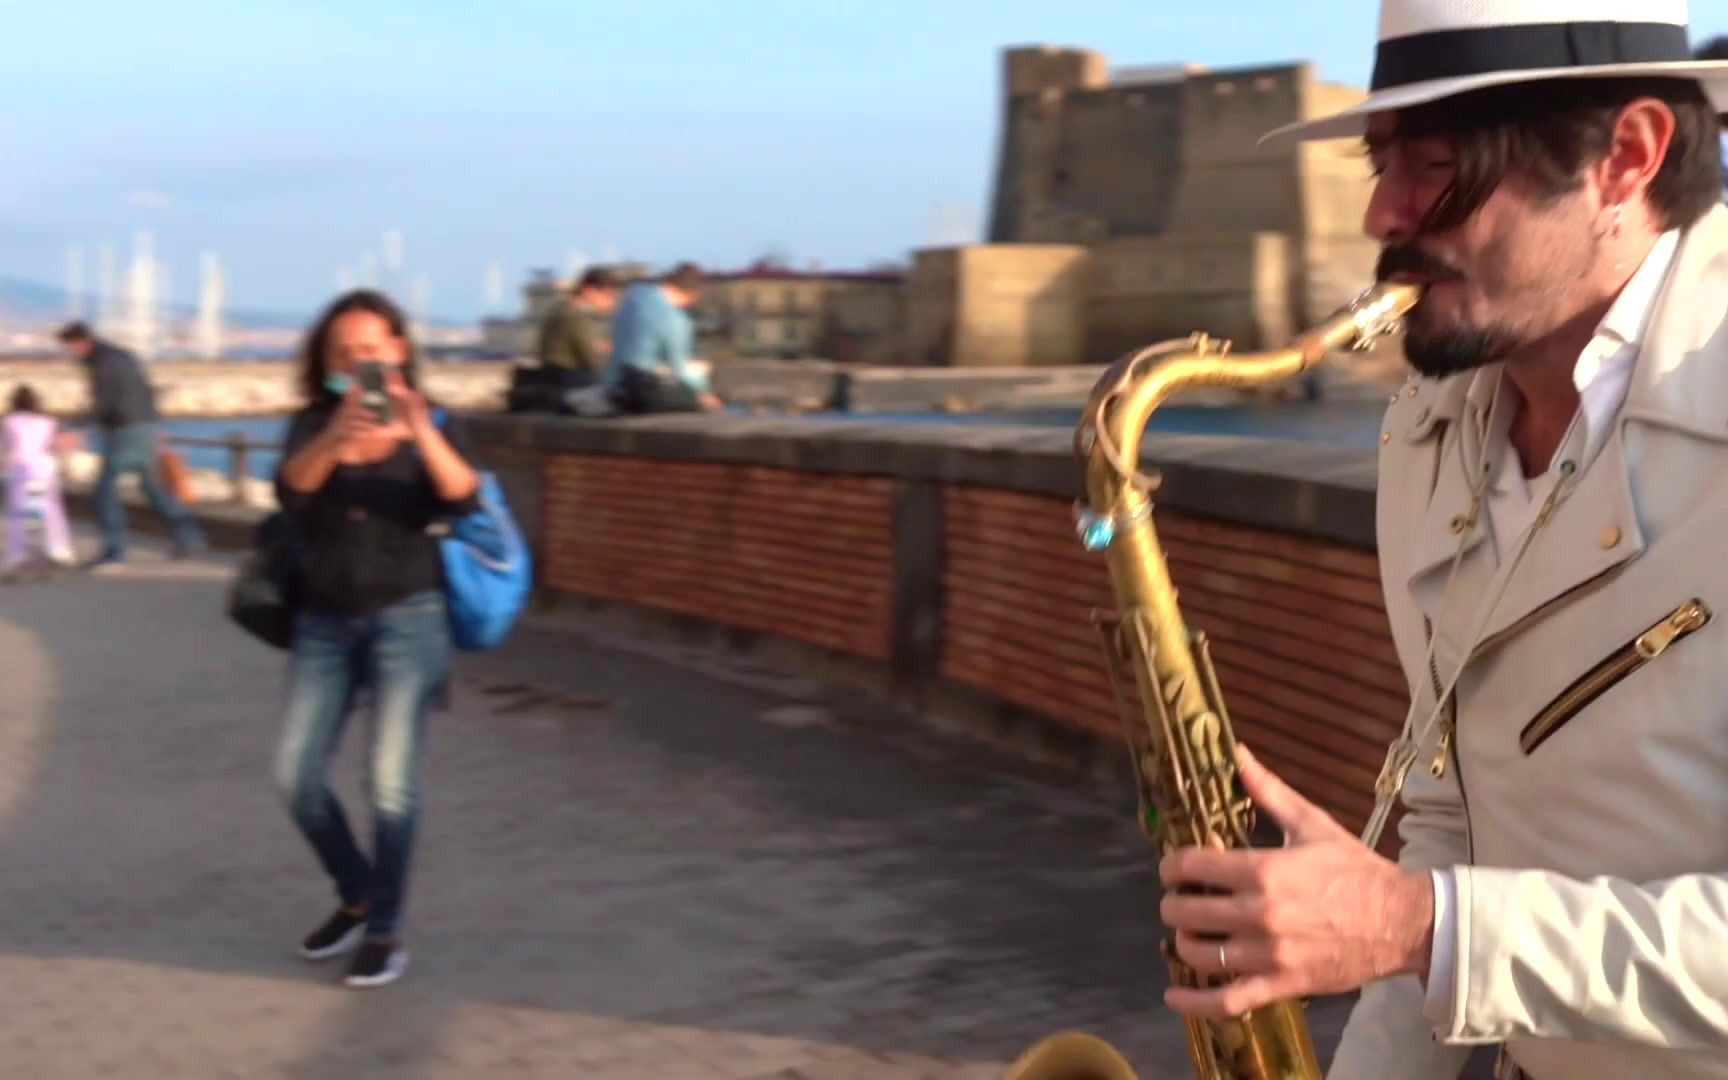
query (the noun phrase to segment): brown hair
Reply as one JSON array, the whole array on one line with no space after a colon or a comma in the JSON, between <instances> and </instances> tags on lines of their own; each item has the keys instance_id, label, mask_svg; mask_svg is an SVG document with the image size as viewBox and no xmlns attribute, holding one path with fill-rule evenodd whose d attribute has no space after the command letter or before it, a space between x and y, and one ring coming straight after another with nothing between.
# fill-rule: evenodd
<instances>
[{"instance_id":1,"label":"brown hair","mask_svg":"<svg viewBox=\"0 0 1728 1080\"><path fill-rule=\"evenodd\" d=\"M57 333L57 338L61 343L89 342L94 341L94 335L88 325L82 321L73 321L60 329Z\"/></svg>"},{"instance_id":2,"label":"brown hair","mask_svg":"<svg viewBox=\"0 0 1728 1080\"><path fill-rule=\"evenodd\" d=\"M699 267L689 261L678 264L664 279L664 283L669 284L688 292L698 292L703 284L704 277Z\"/></svg>"},{"instance_id":3,"label":"brown hair","mask_svg":"<svg viewBox=\"0 0 1728 1080\"><path fill-rule=\"evenodd\" d=\"M620 281L616 273L604 267L595 267L587 270L571 289L573 295L591 289L606 291L617 290L620 286Z\"/></svg>"},{"instance_id":4,"label":"brown hair","mask_svg":"<svg viewBox=\"0 0 1728 1080\"><path fill-rule=\"evenodd\" d=\"M336 298L326 309L307 334L302 349L300 379L303 393L308 401L314 402L329 395L326 389L328 342L335 322L343 315L356 312L375 314L385 320L392 335L405 343L406 355L400 373L408 386L417 388L417 351L411 338L405 313L387 296L375 290L362 289L346 293Z\"/></svg>"},{"instance_id":5,"label":"brown hair","mask_svg":"<svg viewBox=\"0 0 1728 1080\"><path fill-rule=\"evenodd\" d=\"M1666 157L1646 192L1659 227L1667 229L1690 226L1722 199L1724 172L1718 140L1718 121L1699 83L1692 80L1665 78L1555 79L1488 88L1399 111L1395 127L1399 138L1443 137L1453 141L1455 178L1422 221L1422 232L1445 232L1472 217L1505 179L1515 174L1533 184L1541 197L1554 198L1580 189L1584 170L1608 155L1619 114L1633 101L1647 96L1664 102L1677 121Z\"/></svg>"}]
</instances>

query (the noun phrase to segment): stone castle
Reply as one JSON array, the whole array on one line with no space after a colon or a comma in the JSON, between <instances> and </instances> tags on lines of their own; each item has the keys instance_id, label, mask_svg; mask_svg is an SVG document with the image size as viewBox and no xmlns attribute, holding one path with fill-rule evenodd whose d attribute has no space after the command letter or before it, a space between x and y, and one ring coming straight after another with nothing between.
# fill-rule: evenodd
<instances>
[{"instance_id":1,"label":"stone castle","mask_svg":"<svg viewBox=\"0 0 1728 1080\"><path fill-rule=\"evenodd\" d=\"M1370 283L1377 248L1360 233L1371 181L1357 143L1332 141L1265 149L1256 142L1268 130L1361 100L1362 90L1319 80L1308 63L1213 71L1187 66L1110 70L1103 54L1077 49L1042 46L1007 50L1004 56L1001 130L987 243L918 252L908 285L904 352L908 364L1013 366L1109 362L1132 347L1202 329L1250 348L1280 344Z\"/></svg>"}]
</instances>

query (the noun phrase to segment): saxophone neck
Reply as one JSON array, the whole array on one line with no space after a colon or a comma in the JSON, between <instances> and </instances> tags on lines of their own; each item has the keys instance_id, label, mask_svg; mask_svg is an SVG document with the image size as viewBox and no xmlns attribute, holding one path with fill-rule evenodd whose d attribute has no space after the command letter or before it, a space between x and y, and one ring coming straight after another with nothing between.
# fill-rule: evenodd
<instances>
[{"instance_id":1,"label":"saxophone neck","mask_svg":"<svg viewBox=\"0 0 1728 1080\"><path fill-rule=\"evenodd\" d=\"M1091 396L1081 428L1093 431L1093 446L1082 454L1091 461L1089 488L1095 507L1103 510L1098 482L1113 473L1117 479L1137 476L1141 439L1152 414L1168 399L1194 387L1247 388L1283 381L1314 367L1332 353L1341 350L1365 350L1398 328L1404 314L1421 298L1421 286L1384 281L1372 287L1283 349L1253 354L1230 354L1230 344L1199 333L1187 339L1162 343L1121 358L1100 380Z\"/></svg>"}]
</instances>

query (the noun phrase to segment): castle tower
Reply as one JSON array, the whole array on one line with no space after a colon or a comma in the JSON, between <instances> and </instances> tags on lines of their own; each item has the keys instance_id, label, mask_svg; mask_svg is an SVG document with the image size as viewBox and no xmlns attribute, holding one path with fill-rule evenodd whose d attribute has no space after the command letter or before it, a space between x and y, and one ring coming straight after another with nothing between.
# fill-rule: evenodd
<instances>
[{"instance_id":1,"label":"castle tower","mask_svg":"<svg viewBox=\"0 0 1728 1080\"><path fill-rule=\"evenodd\" d=\"M1034 218L1050 202L1064 182L1059 165L1066 96L1075 91L1102 89L1108 84L1108 64L1103 54L1094 51L1045 45L1006 50L1003 57L1003 105L996 180L989 234L990 243L1023 242L1035 233Z\"/></svg>"}]
</instances>

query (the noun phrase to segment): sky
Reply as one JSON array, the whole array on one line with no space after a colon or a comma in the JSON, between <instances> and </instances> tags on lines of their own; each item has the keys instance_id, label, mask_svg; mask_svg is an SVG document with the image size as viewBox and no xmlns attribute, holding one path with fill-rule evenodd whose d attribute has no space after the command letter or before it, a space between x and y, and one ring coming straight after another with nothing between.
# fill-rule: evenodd
<instances>
[{"instance_id":1,"label":"sky","mask_svg":"<svg viewBox=\"0 0 1728 1080\"><path fill-rule=\"evenodd\" d=\"M980 238L999 128L1000 50L1039 42L1099 49L1116 65L1186 62L1220 67L1311 60L1325 79L1366 84L1375 36L1378 0L911 0L819 5L805 0L561 0L240 0L0 0L0 275L64 284L70 245L83 245L88 281L103 243L125 262L138 230L149 230L178 302L191 303L201 251L219 253L232 307L291 312L314 309L369 258L384 266L386 231L400 233L402 264L381 281L407 301L412 279L425 275L432 311L452 319L515 311L528 272L620 255L659 266L687 257L716 268L738 267L769 251L836 269L905 258L913 248ZM1728 30L1728 0L1693 0L1693 41ZM488 269L502 269L503 303L488 295Z\"/></svg>"}]
</instances>

